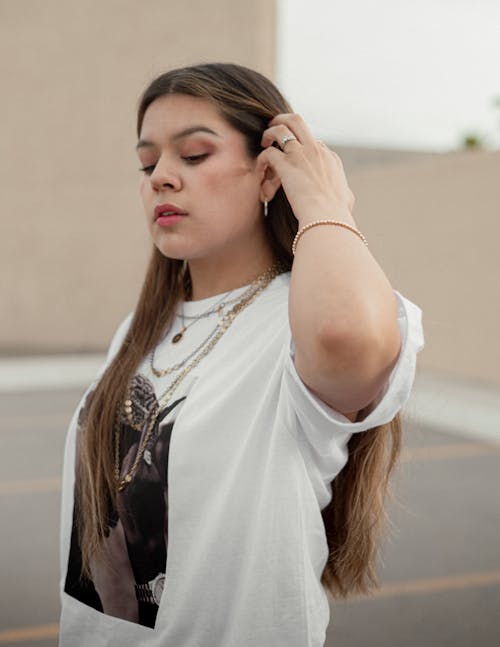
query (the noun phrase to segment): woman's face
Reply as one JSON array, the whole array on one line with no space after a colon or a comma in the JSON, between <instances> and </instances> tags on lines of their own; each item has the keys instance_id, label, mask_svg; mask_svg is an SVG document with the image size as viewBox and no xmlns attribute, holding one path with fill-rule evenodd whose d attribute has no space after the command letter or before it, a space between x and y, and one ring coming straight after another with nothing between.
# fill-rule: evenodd
<instances>
[{"instance_id":1,"label":"woman's face","mask_svg":"<svg viewBox=\"0 0 500 647\"><path fill-rule=\"evenodd\" d=\"M143 171L140 188L148 227L154 243L165 256L178 259L227 258L228 254L236 259L239 252L253 240L262 243L263 231L263 215L262 171L259 175L255 169L255 161L247 155L244 136L225 121L211 102L201 98L178 94L159 97L148 108L144 116L137 151ZM173 224L162 226L156 221L155 207L169 203L189 214ZM182 133L197 126L214 132L195 131L189 134Z\"/></svg>"}]
</instances>

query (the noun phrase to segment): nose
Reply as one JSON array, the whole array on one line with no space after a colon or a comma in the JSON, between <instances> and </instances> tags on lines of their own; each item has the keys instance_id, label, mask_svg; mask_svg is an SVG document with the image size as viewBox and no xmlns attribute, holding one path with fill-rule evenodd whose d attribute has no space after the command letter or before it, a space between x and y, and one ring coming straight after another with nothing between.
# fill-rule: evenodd
<instances>
[{"instance_id":1,"label":"nose","mask_svg":"<svg viewBox=\"0 0 500 647\"><path fill-rule=\"evenodd\" d=\"M180 179L177 173L172 169L170 167L166 161L160 158L150 176L150 180L152 187L155 191L159 191L167 187L170 187L175 189L179 189L181 185Z\"/></svg>"}]
</instances>

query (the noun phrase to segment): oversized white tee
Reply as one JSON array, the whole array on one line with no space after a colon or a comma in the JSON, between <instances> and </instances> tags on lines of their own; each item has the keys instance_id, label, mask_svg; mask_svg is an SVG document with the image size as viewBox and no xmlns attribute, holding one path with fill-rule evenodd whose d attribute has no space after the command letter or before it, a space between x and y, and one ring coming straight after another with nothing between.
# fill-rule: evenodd
<instances>
[{"instance_id":1,"label":"oversized white tee","mask_svg":"<svg viewBox=\"0 0 500 647\"><path fill-rule=\"evenodd\" d=\"M389 422L408 400L415 375L417 354L424 346L421 308L395 290L402 343L399 359L370 413L361 421L354 423L319 399L300 379L293 362L295 347L288 320L288 298L291 272L277 275L252 303L241 311L209 354L186 376L162 411L134 479L123 491L110 519L108 542L111 557L110 564L93 563L92 580L78 579L81 555L74 527L75 441L85 414L85 405L107 365L118 350L133 316L130 312L119 325L99 374L83 395L70 422L65 445L61 518L60 647L323 647L330 618L328 598L319 580L329 554L321 512L331 499L331 482L347 462L350 435ZM190 324L180 343L171 343L183 324L178 316L155 351L154 366L161 369L180 364L179 370L158 379L152 372L149 357L143 361L133 380L132 415L137 417L156 402L217 326L218 314L210 314ZM225 297L237 298L249 288L245 285L233 291L200 300L179 303L176 311L188 317L204 313ZM123 419L121 448L122 476L135 457L141 434Z\"/></svg>"}]
</instances>

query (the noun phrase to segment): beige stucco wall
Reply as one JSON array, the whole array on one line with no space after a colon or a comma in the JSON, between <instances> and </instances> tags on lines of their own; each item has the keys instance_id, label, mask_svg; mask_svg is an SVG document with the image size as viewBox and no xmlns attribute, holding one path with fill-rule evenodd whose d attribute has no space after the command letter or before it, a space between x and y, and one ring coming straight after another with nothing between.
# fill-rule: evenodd
<instances>
[{"instance_id":1,"label":"beige stucco wall","mask_svg":"<svg viewBox=\"0 0 500 647\"><path fill-rule=\"evenodd\" d=\"M113 0L103 3L77 0L0 0L0 57L3 75L3 99L0 103L0 133L3 154L0 159L2 235L0 239L0 295L3 309L0 324L0 353L13 354L105 350L120 319L133 308L143 277L150 245L138 192L139 175L135 151L135 107L139 94L153 76L171 67L200 61L223 60L250 65L274 79L276 11L272 0L223 0L180 2ZM497 341L500 318L498 255L500 187L499 178L500 153L468 152L384 164L379 167L349 169L348 180L357 198L354 216L392 284L423 308L426 344L418 365L445 374L500 384L500 346Z\"/></svg>"},{"instance_id":2,"label":"beige stucco wall","mask_svg":"<svg viewBox=\"0 0 500 647\"><path fill-rule=\"evenodd\" d=\"M273 78L274 74L276 21L274 0L191 0L187 1L87 0L0 0L0 63L2 71L2 98L0 102L1 180L0 295L2 306L0 326L0 353L19 353L98 349L106 346L119 319L133 306L143 277L149 244L138 191L139 165L135 152L135 110L139 94L154 76L173 67L199 62L222 61L248 65Z\"/></svg>"},{"instance_id":3,"label":"beige stucco wall","mask_svg":"<svg viewBox=\"0 0 500 647\"><path fill-rule=\"evenodd\" d=\"M419 367L446 375L493 383L500 386L500 345L497 338L500 325L500 269L498 243L500 232L500 152L470 152L443 155L426 160L353 171L349 174L351 188L357 197L354 217L368 240L372 252L395 288L422 307L426 345L419 358Z\"/></svg>"}]
</instances>

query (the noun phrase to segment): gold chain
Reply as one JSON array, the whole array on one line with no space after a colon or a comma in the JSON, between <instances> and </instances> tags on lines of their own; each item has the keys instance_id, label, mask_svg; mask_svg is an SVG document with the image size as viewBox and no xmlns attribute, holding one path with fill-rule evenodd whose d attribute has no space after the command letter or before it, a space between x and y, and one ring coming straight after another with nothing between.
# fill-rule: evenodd
<instances>
[{"instance_id":1,"label":"gold chain","mask_svg":"<svg viewBox=\"0 0 500 647\"><path fill-rule=\"evenodd\" d=\"M212 314L217 313L219 317L219 320L215 327L196 349L182 361L165 369L157 369L153 363L156 349L153 349L150 355L150 367L153 373L157 377L163 377L179 369L194 355L203 347L216 332L219 326L220 318L223 313L223 307L228 304L244 300L249 295L258 290L262 276L261 275L251 283L245 292L229 301L219 304L216 310L214 307L193 320L194 321L175 335L172 339L181 338L186 330L194 323L198 321L208 313Z\"/></svg>"},{"instance_id":2,"label":"gold chain","mask_svg":"<svg viewBox=\"0 0 500 647\"><path fill-rule=\"evenodd\" d=\"M257 290L239 301L230 311L223 316L218 325L218 332L207 346L184 370L170 385L158 400L145 415L142 421L142 427L137 425L132 418L132 410L131 387L129 383L128 396L124 403L124 409L127 420L134 429L142 432L145 423L148 422L146 432L138 450L132 466L124 477L120 479L120 408L118 408L115 419L114 438L115 478L118 491L122 491L133 479L151 437L155 423L162 409L169 401L178 385L191 370L211 351L239 313L254 300L259 293L279 274L286 270L278 260L256 280L261 282Z\"/></svg>"}]
</instances>

